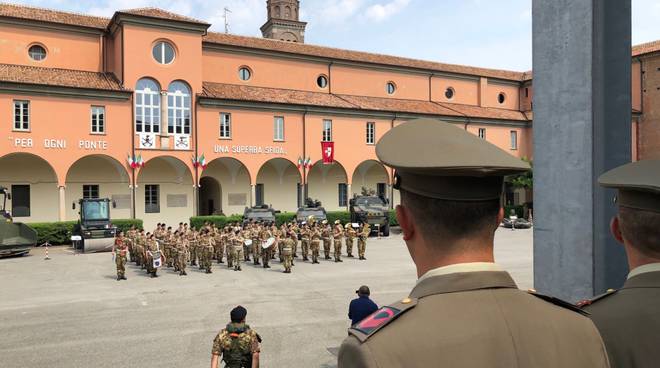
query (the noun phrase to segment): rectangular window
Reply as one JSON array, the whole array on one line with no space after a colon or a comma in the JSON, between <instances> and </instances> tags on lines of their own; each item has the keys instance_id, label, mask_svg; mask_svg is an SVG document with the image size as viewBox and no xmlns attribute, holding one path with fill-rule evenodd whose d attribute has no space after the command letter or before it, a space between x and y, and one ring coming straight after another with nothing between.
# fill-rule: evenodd
<instances>
[{"instance_id":1,"label":"rectangular window","mask_svg":"<svg viewBox=\"0 0 660 368\"><path fill-rule=\"evenodd\" d=\"M366 143L369 144L375 144L375 123L373 122L367 122L366 125Z\"/></svg>"},{"instance_id":2,"label":"rectangular window","mask_svg":"<svg viewBox=\"0 0 660 368\"><path fill-rule=\"evenodd\" d=\"M377 183L377 196L382 198L386 198L386 184L384 183Z\"/></svg>"},{"instance_id":3,"label":"rectangular window","mask_svg":"<svg viewBox=\"0 0 660 368\"><path fill-rule=\"evenodd\" d=\"M262 206L264 203L264 184L260 183L262 184L256 184L255 189L255 205L258 206Z\"/></svg>"},{"instance_id":4,"label":"rectangular window","mask_svg":"<svg viewBox=\"0 0 660 368\"><path fill-rule=\"evenodd\" d=\"M486 139L486 129L484 128L479 128L478 130L478 134L479 138L484 139Z\"/></svg>"},{"instance_id":5,"label":"rectangular window","mask_svg":"<svg viewBox=\"0 0 660 368\"><path fill-rule=\"evenodd\" d=\"M284 117L281 117L278 116L274 117L274 133L273 137L274 141L284 141Z\"/></svg>"},{"instance_id":6,"label":"rectangular window","mask_svg":"<svg viewBox=\"0 0 660 368\"><path fill-rule=\"evenodd\" d=\"M18 131L29 131L30 127L29 114L30 114L29 107L29 101L19 100L14 100L14 123L13 130Z\"/></svg>"},{"instance_id":7,"label":"rectangular window","mask_svg":"<svg viewBox=\"0 0 660 368\"><path fill-rule=\"evenodd\" d=\"M517 131L510 131L510 138L511 150L517 150L518 148L517 135Z\"/></svg>"},{"instance_id":8,"label":"rectangular window","mask_svg":"<svg viewBox=\"0 0 660 368\"><path fill-rule=\"evenodd\" d=\"M145 213L160 213L159 190L159 185L145 185Z\"/></svg>"},{"instance_id":9,"label":"rectangular window","mask_svg":"<svg viewBox=\"0 0 660 368\"><path fill-rule=\"evenodd\" d=\"M332 140L332 120L324 119L323 122L323 128L322 141L327 142L331 142Z\"/></svg>"},{"instance_id":10,"label":"rectangular window","mask_svg":"<svg viewBox=\"0 0 660 368\"><path fill-rule=\"evenodd\" d=\"M177 91L175 92L168 92L167 98L168 120L168 133L173 134L182 134L189 135L191 123L190 95L181 91Z\"/></svg>"},{"instance_id":11,"label":"rectangular window","mask_svg":"<svg viewBox=\"0 0 660 368\"><path fill-rule=\"evenodd\" d=\"M341 207L346 207L347 205L347 184L345 183L339 183L338 186L338 206Z\"/></svg>"},{"instance_id":12,"label":"rectangular window","mask_svg":"<svg viewBox=\"0 0 660 368\"><path fill-rule=\"evenodd\" d=\"M221 113L220 116L220 138L227 139L231 139L231 114L229 113Z\"/></svg>"},{"instance_id":13,"label":"rectangular window","mask_svg":"<svg viewBox=\"0 0 660 368\"><path fill-rule=\"evenodd\" d=\"M98 199L99 197L99 185L83 185L83 199Z\"/></svg>"},{"instance_id":14,"label":"rectangular window","mask_svg":"<svg viewBox=\"0 0 660 368\"><path fill-rule=\"evenodd\" d=\"M105 106L91 106L91 134L101 134L105 133Z\"/></svg>"},{"instance_id":15,"label":"rectangular window","mask_svg":"<svg viewBox=\"0 0 660 368\"><path fill-rule=\"evenodd\" d=\"M30 217L30 185L11 185L12 202L11 200L12 208L12 213L11 213L13 217Z\"/></svg>"}]
</instances>

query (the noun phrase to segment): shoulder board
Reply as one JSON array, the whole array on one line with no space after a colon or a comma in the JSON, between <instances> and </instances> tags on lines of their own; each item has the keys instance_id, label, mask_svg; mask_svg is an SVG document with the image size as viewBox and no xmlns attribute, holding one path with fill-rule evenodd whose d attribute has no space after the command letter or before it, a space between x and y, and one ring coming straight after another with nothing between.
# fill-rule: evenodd
<instances>
[{"instance_id":1,"label":"shoulder board","mask_svg":"<svg viewBox=\"0 0 660 368\"><path fill-rule=\"evenodd\" d=\"M611 295L615 295L618 290L613 289L609 289L604 293L593 297L593 298L580 301L576 304L581 308L583 308L595 303Z\"/></svg>"},{"instance_id":2,"label":"shoulder board","mask_svg":"<svg viewBox=\"0 0 660 368\"><path fill-rule=\"evenodd\" d=\"M406 298L401 301L388 306L384 306L361 321L349 328L349 334L354 336L361 342L366 341L369 337L374 335L378 331L396 319L402 314L416 306L418 300L414 298Z\"/></svg>"},{"instance_id":3,"label":"shoulder board","mask_svg":"<svg viewBox=\"0 0 660 368\"><path fill-rule=\"evenodd\" d=\"M581 309L577 306L561 299L551 296L538 293L533 290L529 290L528 293L541 299L545 301L556 305L579 313L584 315L588 315L589 313Z\"/></svg>"}]
</instances>

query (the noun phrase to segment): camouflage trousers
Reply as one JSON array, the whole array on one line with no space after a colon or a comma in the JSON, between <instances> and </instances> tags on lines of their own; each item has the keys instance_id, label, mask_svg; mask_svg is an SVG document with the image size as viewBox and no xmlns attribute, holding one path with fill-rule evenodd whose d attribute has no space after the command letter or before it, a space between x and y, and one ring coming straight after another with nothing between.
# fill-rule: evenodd
<instances>
[{"instance_id":1,"label":"camouflage trousers","mask_svg":"<svg viewBox=\"0 0 660 368\"><path fill-rule=\"evenodd\" d=\"M346 237L346 247L347 255L350 257L354 256L352 254L354 242L354 238L352 237Z\"/></svg>"},{"instance_id":2,"label":"camouflage trousers","mask_svg":"<svg viewBox=\"0 0 660 368\"><path fill-rule=\"evenodd\" d=\"M285 269L284 272L289 273L290 273L292 268L293 262L292 252L290 251L284 251L284 256L283 254L284 260L283 265Z\"/></svg>"},{"instance_id":3,"label":"camouflage trousers","mask_svg":"<svg viewBox=\"0 0 660 368\"><path fill-rule=\"evenodd\" d=\"M234 248L232 252L232 264L234 268L234 270L238 271L242 270L241 269L240 259L244 257L243 252L243 246L235 246L232 248Z\"/></svg>"},{"instance_id":4,"label":"camouflage trousers","mask_svg":"<svg viewBox=\"0 0 660 368\"><path fill-rule=\"evenodd\" d=\"M254 264L258 264L259 263L259 259L261 256L262 251L261 253L262 248L261 247L261 241L258 239L252 239L252 252Z\"/></svg>"},{"instance_id":5,"label":"camouflage trousers","mask_svg":"<svg viewBox=\"0 0 660 368\"><path fill-rule=\"evenodd\" d=\"M185 251L180 251L178 252L177 263L177 268L180 273L181 274L185 273L187 265L187 255Z\"/></svg>"},{"instance_id":6,"label":"camouflage trousers","mask_svg":"<svg viewBox=\"0 0 660 368\"><path fill-rule=\"evenodd\" d=\"M323 248L324 254L326 259L330 259L331 242L331 238L323 238Z\"/></svg>"},{"instance_id":7,"label":"camouflage trousers","mask_svg":"<svg viewBox=\"0 0 660 368\"><path fill-rule=\"evenodd\" d=\"M126 256L115 255L115 260L117 272L117 276L122 278L125 274L125 267L127 260Z\"/></svg>"},{"instance_id":8,"label":"camouflage trousers","mask_svg":"<svg viewBox=\"0 0 660 368\"><path fill-rule=\"evenodd\" d=\"M196 243L192 242L190 242L190 246L189 250L190 254L190 260L191 266L197 265L198 253L198 248Z\"/></svg>"},{"instance_id":9,"label":"camouflage trousers","mask_svg":"<svg viewBox=\"0 0 660 368\"><path fill-rule=\"evenodd\" d=\"M214 252L215 252L215 258L218 262L219 263L223 263L223 257L225 253L225 244L221 242L217 241L216 244Z\"/></svg>"},{"instance_id":10,"label":"camouflage trousers","mask_svg":"<svg viewBox=\"0 0 660 368\"><path fill-rule=\"evenodd\" d=\"M271 244L271 247L264 249L262 249L261 256L262 261L264 269L269 267L269 262L272 256L273 251L273 247Z\"/></svg>"},{"instance_id":11,"label":"camouflage trousers","mask_svg":"<svg viewBox=\"0 0 660 368\"><path fill-rule=\"evenodd\" d=\"M361 237L358 240L358 256L361 258L363 258L365 254L366 248L366 239Z\"/></svg>"},{"instance_id":12,"label":"camouflage trousers","mask_svg":"<svg viewBox=\"0 0 660 368\"><path fill-rule=\"evenodd\" d=\"M339 261L341 260L342 240L342 237L335 237L333 240L334 260L338 262Z\"/></svg>"},{"instance_id":13,"label":"camouflage trousers","mask_svg":"<svg viewBox=\"0 0 660 368\"><path fill-rule=\"evenodd\" d=\"M213 248L209 246L208 246L203 249L202 250L202 255L200 264L201 268L207 270L205 271L210 274L212 266Z\"/></svg>"},{"instance_id":14,"label":"camouflage trousers","mask_svg":"<svg viewBox=\"0 0 660 368\"><path fill-rule=\"evenodd\" d=\"M304 261L308 260L309 256L310 240L308 239L302 239L301 244L301 248L302 256Z\"/></svg>"},{"instance_id":15,"label":"camouflage trousers","mask_svg":"<svg viewBox=\"0 0 660 368\"><path fill-rule=\"evenodd\" d=\"M318 240L312 240L311 243L311 254L312 262L314 263L318 263L318 261L320 250L320 241Z\"/></svg>"}]
</instances>

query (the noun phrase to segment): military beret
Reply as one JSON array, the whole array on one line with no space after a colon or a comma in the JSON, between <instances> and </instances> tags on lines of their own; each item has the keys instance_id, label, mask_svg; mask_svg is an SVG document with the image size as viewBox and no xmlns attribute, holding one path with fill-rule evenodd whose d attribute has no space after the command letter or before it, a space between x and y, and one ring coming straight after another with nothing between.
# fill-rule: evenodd
<instances>
[{"instance_id":1,"label":"military beret","mask_svg":"<svg viewBox=\"0 0 660 368\"><path fill-rule=\"evenodd\" d=\"M660 160L644 160L623 165L613 169L601 175L598 180L599 184L604 187L618 189L617 202L619 206L629 208L660 212Z\"/></svg>"},{"instance_id":2,"label":"military beret","mask_svg":"<svg viewBox=\"0 0 660 368\"><path fill-rule=\"evenodd\" d=\"M381 162L395 169L395 188L430 198L461 201L480 201L501 198L504 176L522 173L530 169L529 164L513 156L494 145L455 125L432 119L416 119L402 124L388 131L379 141L376 147L376 154Z\"/></svg>"}]
</instances>

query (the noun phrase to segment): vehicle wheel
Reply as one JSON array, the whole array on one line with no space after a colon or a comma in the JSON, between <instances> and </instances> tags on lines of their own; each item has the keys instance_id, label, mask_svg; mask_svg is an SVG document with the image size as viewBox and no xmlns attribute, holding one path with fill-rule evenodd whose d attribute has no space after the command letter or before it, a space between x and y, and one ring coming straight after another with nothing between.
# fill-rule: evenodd
<instances>
[{"instance_id":1,"label":"vehicle wheel","mask_svg":"<svg viewBox=\"0 0 660 368\"><path fill-rule=\"evenodd\" d=\"M388 223L384 225L382 229L382 236L389 236L390 231L390 227L389 223Z\"/></svg>"}]
</instances>

